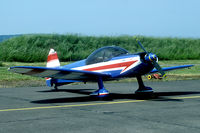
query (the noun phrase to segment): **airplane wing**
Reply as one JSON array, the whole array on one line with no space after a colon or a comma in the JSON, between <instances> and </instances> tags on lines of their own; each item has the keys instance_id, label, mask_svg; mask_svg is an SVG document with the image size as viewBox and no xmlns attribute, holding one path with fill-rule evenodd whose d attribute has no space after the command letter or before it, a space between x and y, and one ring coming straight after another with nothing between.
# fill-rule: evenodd
<instances>
[{"instance_id":1,"label":"airplane wing","mask_svg":"<svg viewBox=\"0 0 200 133\"><path fill-rule=\"evenodd\" d=\"M193 66L195 65L182 65L180 66L167 67L161 69L164 71L168 71L177 69L188 68ZM157 69L153 69L150 73L154 73L159 71Z\"/></svg>"},{"instance_id":2,"label":"airplane wing","mask_svg":"<svg viewBox=\"0 0 200 133\"><path fill-rule=\"evenodd\" d=\"M104 74L96 72L87 71L79 70L75 70L67 69L60 67L51 68L45 67L26 66L14 66L9 68L9 71L22 74L33 76L40 77L45 77L57 79L61 79L76 80L95 80L95 77L97 77L101 76L103 78L108 78L112 76L108 73L104 73Z\"/></svg>"}]
</instances>

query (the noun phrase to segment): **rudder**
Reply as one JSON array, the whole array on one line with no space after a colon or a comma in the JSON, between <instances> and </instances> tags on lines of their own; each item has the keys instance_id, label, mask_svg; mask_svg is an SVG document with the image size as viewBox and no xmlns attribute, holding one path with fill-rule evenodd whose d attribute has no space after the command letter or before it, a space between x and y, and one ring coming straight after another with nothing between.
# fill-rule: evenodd
<instances>
[{"instance_id":1,"label":"rudder","mask_svg":"<svg viewBox=\"0 0 200 133\"><path fill-rule=\"evenodd\" d=\"M60 62L58 58L57 52L53 49L50 49L48 56L47 61L46 67L59 67L60 66ZM53 79L51 78L46 78L46 85L50 87L52 87L54 83L53 84Z\"/></svg>"},{"instance_id":2,"label":"rudder","mask_svg":"<svg viewBox=\"0 0 200 133\"><path fill-rule=\"evenodd\" d=\"M59 67L60 66L60 62L58 58L57 53L54 49L50 49L47 60L47 64L46 67Z\"/></svg>"}]
</instances>

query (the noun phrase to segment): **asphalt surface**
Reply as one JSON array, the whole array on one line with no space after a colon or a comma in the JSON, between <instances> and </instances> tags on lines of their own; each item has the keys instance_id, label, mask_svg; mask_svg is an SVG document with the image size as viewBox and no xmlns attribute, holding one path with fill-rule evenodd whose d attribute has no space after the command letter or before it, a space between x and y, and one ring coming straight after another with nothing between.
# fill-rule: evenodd
<instances>
[{"instance_id":1,"label":"asphalt surface","mask_svg":"<svg viewBox=\"0 0 200 133\"><path fill-rule=\"evenodd\" d=\"M81 133L100 133L104 132L109 133L162 133L167 133L171 132L176 133L195 133L200 132L200 80L189 80L187 81L152 82L146 82L145 84L154 88L155 93L148 96L139 96L132 93L138 88L137 83L105 83L106 88L111 92L110 97L103 99L97 99L89 97L88 94L95 90L97 88L97 84L90 83L85 85L85 84L62 86L58 92L52 91L47 87L0 88L0 133L20 133L24 132L33 133L39 132L43 133Z\"/></svg>"}]
</instances>

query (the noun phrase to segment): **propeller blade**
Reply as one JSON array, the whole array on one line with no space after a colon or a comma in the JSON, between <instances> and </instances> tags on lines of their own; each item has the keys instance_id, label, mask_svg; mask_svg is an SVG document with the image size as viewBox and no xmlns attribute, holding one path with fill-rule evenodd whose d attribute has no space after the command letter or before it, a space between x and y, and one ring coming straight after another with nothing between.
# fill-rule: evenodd
<instances>
[{"instance_id":1,"label":"propeller blade","mask_svg":"<svg viewBox=\"0 0 200 133\"><path fill-rule=\"evenodd\" d=\"M162 77L166 77L166 74L165 73L160 66L156 61L154 61L152 62L154 66L158 71L159 72L161 73Z\"/></svg>"},{"instance_id":2,"label":"propeller blade","mask_svg":"<svg viewBox=\"0 0 200 133\"><path fill-rule=\"evenodd\" d=\"M139 40L137 40L138 43L143 50L148 54L148 53Z\"/></svg>"},{"instance_id":3,"label":"propeller blade","mask_svg":"<svg viewBox=\"0 0 200 133\"><path fill-rule=\"evenodd\" d=\"M161 72L162 77L166 77L166 74L165 73L160 66L155 60L152 60L150 59L155 68L157 69L160 74ZM146 55L150 57L149 58L151 57L148 55L152 54L146 51L146 50L138 39L136 37L136 40L140 46L144 51L145 52L148 54Z\"/></svg>"}]
</instances>

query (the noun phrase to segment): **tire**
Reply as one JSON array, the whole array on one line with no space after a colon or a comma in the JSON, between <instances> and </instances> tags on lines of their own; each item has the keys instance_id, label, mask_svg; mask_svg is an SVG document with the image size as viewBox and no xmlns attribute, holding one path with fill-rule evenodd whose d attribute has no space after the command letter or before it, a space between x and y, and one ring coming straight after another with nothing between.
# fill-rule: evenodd
<instances>
[{"instance_id":1,"label":"tire","mask_svg":"<svg viewBox=\"0 0 200 133\"><path fill-rule=\"evenodd\" d=\"M153 76L149 75L147 76L148 80L151 80L153 78L151 77Z\"/></svg>"}]
</instances>

